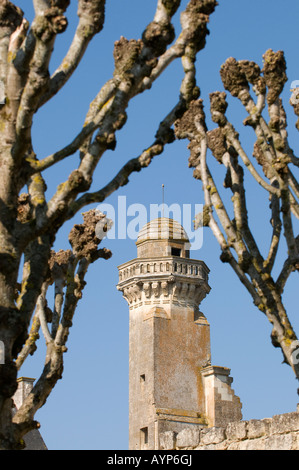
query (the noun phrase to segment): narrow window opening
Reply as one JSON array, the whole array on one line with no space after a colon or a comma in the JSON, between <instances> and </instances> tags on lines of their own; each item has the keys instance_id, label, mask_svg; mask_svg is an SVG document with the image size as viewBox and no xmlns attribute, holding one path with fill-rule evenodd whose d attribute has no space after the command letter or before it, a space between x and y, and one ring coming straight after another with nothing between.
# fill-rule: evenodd
<instances>
[{"instance_id":1,"label":"narrow window opening","mask_svg":"<svg viewBox=\"0 0 299 470\"><path fill-rule=\"evenodd\" d=\"M172 257L173 256L179 256L180 258L181 254L181 249L172 247L171 250Z\"/></svg>"},{"instance_id":2,"label":"narrow window opening","mask_svg":"<svg viewBox=\"0 0 299 470\"><path fill-rule=\"evenodd\" d=\"M142 397L144 395L145 387L145 374L141 374L143 375L140 375L140 393Z\"/></svg>"},{"instance_id":3,"label":"narrow window opening","mask_svg":"<svg viewBox=\"0 0 299 470\"><path fill-rule=\"evenodd\" d=\"M146 445L148 444L148 427L145 427L140 429L141 446L141 449Z\"/></svg>"}]
</instances>

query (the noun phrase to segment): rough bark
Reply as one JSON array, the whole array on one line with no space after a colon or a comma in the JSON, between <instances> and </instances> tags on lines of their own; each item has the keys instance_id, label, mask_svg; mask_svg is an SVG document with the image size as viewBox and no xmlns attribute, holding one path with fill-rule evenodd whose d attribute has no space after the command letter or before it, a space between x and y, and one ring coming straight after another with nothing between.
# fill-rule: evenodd
<instances>
[{"instance_id":1,"label":"rough bark","mask_svg":"<svg viewBox=\"0 0 299 470\"><path fill-rule=\"evenodd\" d=\"M204 46L208 32L207 23L217 4L215 0L190 0L185 10L181 12L181 31L176 38L171 19L182 3L178 0L158 0L155 14L140 38L128 40L122 37L115 43L114 54L115 66L113 75L101 89L90 106L81 130L67 146L43 158L35 153L32 131L33 119L38 110L63 88L79 65L90 42L103 28L105 16L105 0L78 0L78 24L68 52L53 74L49 74L49 64L52 57L57 36L65 31L68 25L67 10L70 0L34 0L35 18L30 26L21 10L8 0L0 0L0 79L4 89L4 100L0 107L0 245L0 338L5 346L5 364L0 366L0 449L18 449L23 447L22 436L39 425L34 420L35 413L45 402L63 371L63 358L76 306L82 295L88 266L100 258L109 259L111 252L98 248L100 242L95 227L99 222L109 229L109 222L93 211L84 214L84 224L75 226L70 235L70 251L53 253L53 244L57 233L64 223L88 204L102 201L121 186L126 184L131 173L148 166L154 157L162 152L165 146L174 140L173 123L186 109L189 102L200 95L195 78L196 55ZM141 155L129 160L106 186L94 192L89 192L95 170L103 154L109 149L114 149L118 131L125 125L128 104L135 96L150 88L172 61L181 58L184 75L177 102L161 122L153 141ZM44 368L39 379L23 405L12 417L12 398L17 386L17 374L28 355L34 353L40 329L45 337L47 348ZM67 181L63 180L50 200L46 196L45 170L76 153L81 154L78 168L71 168ZM54 308L47 305L47 288L55 283ZM17 281L21 266L23 271L20 286ZM27 191L20 194L25 185Z\"/></svg>"},{"instance_id":2,"label":"rough bark","mask_svg":"<svg viewBox=\"0 0 299 470\"><path fill-rule=\"evenodd\" d=\"M271 340L274 346L281 348L285 362L291 367L297 379L299 379L299 363L294 359L299 343L283 303L283 291L288 278L292 272L299 270L299 235L295 233L294 221L299 218L298 191L298 181L293 173L294 167L298 166L298 160L290 146L286 129L286 115L280 95L287 80L285 59L282 51L275 52L269 50L263 55L264 65L263 70L253 62L236 60L230 57L221 68L220 73L224 87L233 97L238 98L249 114L243 123L254 131L256 138L251 159L246 152L235 129L225 116L228 105L226 92L216 92L210 94L210 109L213 122L217 124L216 129L208 130L201 100L191 102L186 112L175 124L176 136L181 139L188 138L190 151L189 165L194 168L194 178L201 180L205 199L204 213L197 216L197 225L209 226L221 247L221 260L231 266L241 282L245 286L259 310L264 313L272 326ZM270 201L270 222L272 227L272 234L267 255L263 256L249 224L246 200L244 174L245 170L249 172L253 180L263 188ZM224 202L209 168L208 161L212 154L225 170L224 187L231 191L233 219L228 214L232 212L228 202ZM273 269L277 262L277 255L282 234L286 238L287 252L277 280L273 279ZM267 105L269 121L262 114ZM294 110L298 114L298 107L295 103ZM268 223L269 216L265 214L265 219Z\"/></svg>"}]
</instances>

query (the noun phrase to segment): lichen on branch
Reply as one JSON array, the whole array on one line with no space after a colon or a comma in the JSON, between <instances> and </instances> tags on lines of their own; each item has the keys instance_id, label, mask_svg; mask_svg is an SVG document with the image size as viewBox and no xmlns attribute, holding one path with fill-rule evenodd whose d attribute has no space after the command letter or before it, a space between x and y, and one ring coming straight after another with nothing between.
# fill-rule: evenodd
<instances>
[{"instance_id":1,"label":"lichen on branch","mask_svg":"<svg viewBox=\"0 0 299 470\"><path fill-rule=\"evenodd\" d=\"M297 379L299 379L299 367L292 359L292 345L297 339L282 300L282 292L290 274L299 268L299 247L293 217L299 218L298 195L298 183L291 169L292 164L298 165L298 160L290 146L286 129L286 115L280 95L287 80L286 71L286 62L282 51L274 52L270 49L263 55L264 63L262 70L254 61L238 61L232 57L227 59L220 69L220 75L225 89L233 97L238 98L249 115L242 123L254 131L256 138L252 154L254 161L248 156L241 143L239 134L226 116L228 105L228 95L223 91L210 93L210 110L212 121L218 126L214 129L207 129L202 100L192 102L175 124L176 137L180 139L188 138L190 151L189 166L194 168L193 176L201 181L205 200L204 211L196 217L197 227L209 226L221 247L220 261L230 264L241 282L245 286L252 297L254 303L267 318L272 326L271 339L273 345L281 349L285 362L291 367ZM264 258L249 223L244 175L247 170L250 174L251 179L261 186L270 200L270 220L272 231L269 252ZM208 158L211 153L225 170L224 187L232 193L231 201L222 198L208 164ZM278 262L278 250L282 232L285 236L287 247L286 259L275 282L272 276L274 267ZM266 102L268 106L268 120L263 114ZM262 168L263 177L256 166L255 162ZM298 110L294 104L295 114Z\"/></svg>"}]
</instances>

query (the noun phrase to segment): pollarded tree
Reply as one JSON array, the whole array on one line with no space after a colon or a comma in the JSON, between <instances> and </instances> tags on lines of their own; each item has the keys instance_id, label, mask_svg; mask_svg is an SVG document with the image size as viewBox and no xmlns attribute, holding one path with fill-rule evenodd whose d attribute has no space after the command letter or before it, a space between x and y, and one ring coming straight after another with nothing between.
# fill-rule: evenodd
<instances>
[{"instance_id":1,"label":"pollarded tree","mask_svg":"<svg viewBox=\"0 0 299 470\"><path fill-rule=\"evenodd\" d=\"M197 216L196 225L209 226L220 245L222 262L230 264L241 282L251 295L254 303L267 318L271 324L271 338L274 346L281 348L285 362L291 367L297 379L299 379L299 343L285 308L283 300L283 292L287 281L291 273L299 270L299 236L295 229L299 213L299 186L296 175L299 159L292 150L287 133L286 113L280 96L287 80L285 59L282 51L274 52L270 49L263 55L264 63L262 71L255 62L230 58L221 67L220 74L224 87L234 97L238 98L246 110L248 114L243 124L255 132L255 141L251 159L246 152L245 145L241 143L239 135L226 115L228 105L226 92L210 93L210 108L212 121L218 125L215 129L208 130L202 99L191 102L184 116L175 123L176 136L181 139L188 139L190 152L189 165L194 168L193 176L202 182L205 203L203 213ZM245 190L244 172L248 172L248 177L265 191L265 195L270 201L270 213L263 216L265 235L269 219L271 226L271 236L266 256L254 236L255 226L250 224L247 210L248 202ZM223 197L208 160L212 154L224 169L224 185L231 193L231 200ZM278 251L282 236L285 237L287 249L283 262L279 265ZM290 102L294 108L295 114L299 117L298 90L294 89ZM274 267L278 270L279 274L274 278ZM296 126L299 131L299 120Z\"/></svg>"},{"instance_id":2,"label":"pollarded tree","mask_svg":"<svg viewBox=\"0 0 299 470\"><path fill-rule=\"evenodd\" d=\"M39 425L34 420L35 413L45 402L63 371L63 357L74 313L85 283L84 279L89 265L99 258L109 259L111 252L97 248L110 224L103 215L94 210L85 212L83 224L76 224L69 234L71 249L54 252L52 247L57 233L64 224L89 204L100 202L127 183L130 174L148 166L154 157L162 152L165 146L175 139L172 124L186 111L189 102L198 98L199 92L195 80L195 63L197 53L204 48L208 32L207 23L217 4L216 0L190 0L181 15L181 31L176 38L172 18L181 6L181 0L158 0L155 15L138 40L121 37L115 44L114 53L115 66L113 75L101 89L91 104L81 130L67 146L44 158L36 154L32 133L33 116L64 87L78 66L92 38L103 29L105 14L105 0L78 0L78 24L70 47L60 66L50 76L49 65L53 57L57 35L65 31L68 24L66 13L70 0L33 0L35 16L30 25L20 8L8 0L0 0L0 82L2 94L0 108L0 156L1 162L0 185L0 339L4 349L4 364L0 365L0 449L22 449L22 436ZM106 150L115 148L117 131L126 124L128 104L135 96L150 88L171 62L181 57L184 74L177 102L160 124L152 143L137 157L128 161L107 185L94 192L90 191L95 169ZM44 368L32 391L18 411L12 413L12 398L17 386L17 373L28 356L34 352L40 327L44 334L47 346ZM77 169L71 161L68 180L61 182L54 195L47 201L45 171L77 152L81 157ZM52 310L47 304L47 289L55 284L55 302ZM22 278L18 284L19 267L23 267Z\"/></svg>"}]
</instances>

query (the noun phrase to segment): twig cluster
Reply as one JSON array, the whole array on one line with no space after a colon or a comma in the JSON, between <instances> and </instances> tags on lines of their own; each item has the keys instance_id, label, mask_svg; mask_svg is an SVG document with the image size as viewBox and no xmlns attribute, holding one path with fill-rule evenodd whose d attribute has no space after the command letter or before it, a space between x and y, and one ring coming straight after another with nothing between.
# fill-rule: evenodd
<instances>
[{"instance_id":1,"label":"twig cluster","mask_svg":"<svg viewBox=\"0 0 299 470\"><path fill-rule=\"evenodd\" d=\"M76 305L82 294L87 267L99 257L106 258L111 254L99 248L94 226L96 219L103 216L92 211L84 214L84 225L75 226L70 235L72 250L53 253L53 244L57 233L64 223L89 204L101 202L129 180L130 175L148 166L155 157L163 152L164 147L175 140L173 124L186 110L189 102L199 97L195 76L196 54L204 47L208 32L207 23L217 4L216 0L190 0L181 15L181 30L177 37L171 20L181 5L181 0L158 0L154 17L137 40L122 37L114 44L114 74L101 89L91 103L80 132L63 148L50 155L42 157L36 154L32 134L33 119L37 112L63 88L79 65L93 37L103 29L105 17L105 0L78 0L78 24L68 51L53 74L49 74L49 65L53 55L56 38L66 30L68 23L66 12L71 0L33 0L35 17L31 25L25 18L22 11L8 0L0 0L0 80L4 87L5 101L0 105L1 159L0 192L0 336L5 345L5 366L0 366L0 448L17 448L24 434L37 425L33 418L36 411L42 405L62 374L64 352ZM118 132L126 123L128 105L132 99L150 88L169 65L176 59L181 59L184 74L177 102L160 123L153 140L140 155L130 158L109 183L95 191L90 191L96 169L104 153L115 148ZM45 337L47 348L44 370L22 406L10 420L11 398L16 389L17 372L28 355L33 353L40 327ZM67 180L61 183L52 197L47 199L45 170L68 158L71 168L75 161L69 157L77 153L80 157L78 167L74 166ZM55 287L54 309L50 309L47 302L48 287L54 283ZM18 274L24 256L22 281L17 291Z\"/></svg>"},{"instance_id":2,"label":"twig cluster","mask_svg":"<svg viewBox=\"0 0 299 470\"><path fill-rule=\"evenodd\" d=\"M281 348L285 362L291 366L297 379L299 378L299 365L293 359L294 347L299 344L283 304L282 295L287 280L291 273L299 269L299 236L295 233L294 222L299 216L299 186L293 170L299 166L299 159L294 153L289 143L286 127L286 115L280 95L287 80L284 54L280 51L276 52L269 50L263 55L264 65L262 71L256 63L248 61L240 61L230 58L221 66L220 74L225 89L234 97L238 98L248 113L243 123L254 131L256 138L251 159L247 154L240 140L238 133L226 115L228 105L226 92L210 93L210 109L212 121L218 125L214 130L207 130L206 119L201 100L191 102L184 116L175 123L176 137L183 139L188 138L190 152L189 165L194 168L194 177L202 181L205 203L203 214L198 214L196 224L210 227L221 248L221 260L231 266L252 297L255 305L265 314L272 325L271 337L273 345ZM263 256L249 224L245 191L244 173L247 169L253 180L266 192L270 201L270 221L272 228L272 234L267 255ZM208 158L211 153L225 169L224 187L231 191L231 207L222 198L208 164ZM272 278L282 233L285 238L287 246L287 254L277 279ZM264 117L263 110L268 111L268 120ZM294 109L297 116L299 107L295 104ZM233 213L233 219L229 215L231 209Z\"/></svg>"}]
</instances>

